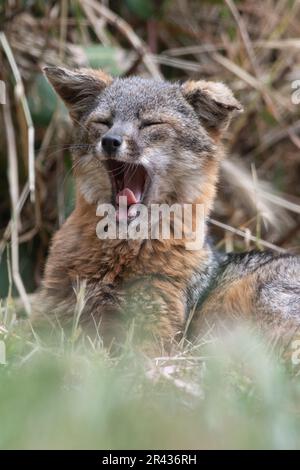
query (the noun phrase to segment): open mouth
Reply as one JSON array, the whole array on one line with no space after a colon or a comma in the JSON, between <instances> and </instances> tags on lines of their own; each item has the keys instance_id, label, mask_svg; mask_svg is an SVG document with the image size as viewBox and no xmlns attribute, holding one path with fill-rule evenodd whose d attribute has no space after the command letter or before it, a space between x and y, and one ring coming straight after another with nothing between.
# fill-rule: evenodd
<instances>
[{"instance_id":1,"label":"open mouth","mask_svg":"<svg viewBox=\"0 0 300 470\"><path fill-rule=\"evenodd\" d=\"M142 164L132 164L112 159L107 159L105 163L112 184L113 192L113 196L115 199L116 206L119 207L121 202L126 204L127 208L127 212L125 215L126 219L133 219L137 214L134 205L142 202L145 196L149 183L149 177L147 171ZM121 217L119 209L117 212L117 219L119 220L125 216ZM127 198L121 200L120 197Z\"/></svg>"}]
</instances>

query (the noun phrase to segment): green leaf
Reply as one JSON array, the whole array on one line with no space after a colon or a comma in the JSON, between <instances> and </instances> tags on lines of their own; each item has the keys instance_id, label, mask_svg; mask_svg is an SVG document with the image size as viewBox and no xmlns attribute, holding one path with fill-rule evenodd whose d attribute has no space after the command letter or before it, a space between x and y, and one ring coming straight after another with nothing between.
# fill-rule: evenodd
<instances>
[{"instance_id":1,"label":"green leaf","mask_svg":"<svg viewBox=\"0 0 300 470\"><path fill-rule=\"evenodd\" d=\"M154 14L155 8L152 0L126 0L126 4L129 9L130 10L136 15L142 19L146 20L153 16Z\"/></svg>"},{"instance_id":2,"label":"green leaf","mask_svg":"<svg viewBox=\"0 0 300 470\"><path fill-rule=\"evenodd\" d=\"M47 126L51 119L53 113L56 108L57 104L57 97L53 89L48 82L42 73L41 73L36 76L33 85L28 96L28 101L30 110L34 124L40 127Z\"/></svg>"},{"instance_id":3,"label":"green leaf","mask_svg":"<svg viewBox=\"0 0 300 470\"><path fill-rule=\"evenodd\" d=\"M105 70L112 75L117 76L123 72L128 69L129 65L128 60L125 59L127 55L122 49L114 47L109 46L95 45L91 45L83 48L86 55L89 66L93 68L101 68ZM130 55L129 53L127 59L131 60L130 59Z\"/></svg>"}]
</instances>

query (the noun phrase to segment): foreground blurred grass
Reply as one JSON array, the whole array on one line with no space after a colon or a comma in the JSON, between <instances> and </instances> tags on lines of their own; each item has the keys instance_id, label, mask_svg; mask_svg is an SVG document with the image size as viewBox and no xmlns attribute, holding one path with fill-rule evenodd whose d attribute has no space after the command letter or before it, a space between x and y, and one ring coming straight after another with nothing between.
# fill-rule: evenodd
<instances>
[{"instance_id":1,"label":"foreground blurred grass","mask_svg":"<svg viewBox=\"0 0 300 470\"><path fill-rule=\"evenodd\" d=\"M71 341L62 336L59 344L48 346L22 330L5 326L1 331L0 338L6 343L7 365L0 365L0 448L51 448L70 449L87 448L106 449L155 448L159 449L216 448L300 448L300 383L296 369L289 360L281 361L279 351L272 349L253 332L243 329L236 330L223 339L205 339L197 346L187 345L173 358L160 358L153 360L135 354L129 344L125 347L122 356L112 359L98 342L92 342L82 335Z\"/></svg>"}]
</instances>

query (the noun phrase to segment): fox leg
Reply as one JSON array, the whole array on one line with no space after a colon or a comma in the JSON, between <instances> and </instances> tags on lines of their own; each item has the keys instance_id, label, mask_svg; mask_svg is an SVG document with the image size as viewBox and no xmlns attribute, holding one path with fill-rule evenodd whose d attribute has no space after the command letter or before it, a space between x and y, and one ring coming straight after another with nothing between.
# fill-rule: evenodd
<instances>
[{"instance_id":1,"label":"fox leg","mask_svg":"<svg viewBox=\"0 0 300 470\"><path fill-rule=\"evenodd\" d=\"M170 352L173 344L180 339L184 327L185 319L185 293L168 280L162 279L158 279L146 280L142 279L133 282L126 286L124 300L125 300L122 308L123 317L127 326L131 324L133 325L135 340L142 345L142 349L147 351L148 347L150 352L159 353Z\"/></svg>"}]
</instances>

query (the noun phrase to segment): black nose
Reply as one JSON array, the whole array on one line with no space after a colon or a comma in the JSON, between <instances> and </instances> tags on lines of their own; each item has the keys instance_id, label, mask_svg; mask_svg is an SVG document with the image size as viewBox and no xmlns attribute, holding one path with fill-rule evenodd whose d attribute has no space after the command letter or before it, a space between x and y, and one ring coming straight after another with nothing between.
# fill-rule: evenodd
<instances>
[{"instance_id":1,"label":"black nose","mask_svg":"<svg viewBox=\"0 0 300 470\"><path fill-rule=\"evenodd\" d=\"M116 152L121 145L122 143L122 139L120 136L116 135L107 135L102 138L102 146L105 152L106 152L109 154Z\"/></svg>"}]
</instances>

